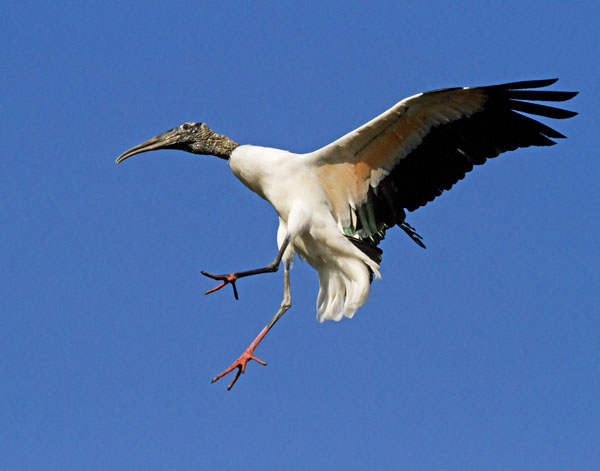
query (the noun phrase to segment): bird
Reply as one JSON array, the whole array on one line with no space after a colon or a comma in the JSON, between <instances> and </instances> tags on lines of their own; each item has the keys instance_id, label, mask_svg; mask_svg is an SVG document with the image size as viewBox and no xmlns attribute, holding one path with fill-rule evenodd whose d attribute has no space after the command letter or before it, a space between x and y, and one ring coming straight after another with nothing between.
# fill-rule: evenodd
<instances>
[{"instance_id":1,"label":"bird","mask_svg":"<svg viewBox=\"0 0 600 471\"><path fill-rule=\"evenodd\" d=\"M174 149L201 155L212 155L227 161L232 172L244 185L271 204L278 215L277 252L273 261L264 267L218 275L202 271L203 276L222 282L204 294L209 294L231 284L234 297L238 299L236 281L249 276L275 272L283 265L283 297L277 312L239 357L226 369L212 379L213 383L233 371L237 370L227 389L231 390L250 360L267 365L253 353L265 336L291 306L290 283L290 266L296 254L316 270L319 281L316 316L319 322L351 318L367 299L372 281L380 277L382 251L378 246L388 230L398 226L419 246L425 248L422 238L406 220L406 214L424 206L451 188L476 166L505 152L531 146L550 146L566 136L530 116L557 119L571 118L578 113L536 102L562 102L572 99L579 92L540 90L555 83L559 79L542 79L483 86L446 88L420 93L402 100L375 118L331 143L312 152L300 154L274 148L240 144L226 136L216 133L203 122L186 122L126 150L116 160L117 165L135 154L165 149Z\"/></svg>"}]
</instances>

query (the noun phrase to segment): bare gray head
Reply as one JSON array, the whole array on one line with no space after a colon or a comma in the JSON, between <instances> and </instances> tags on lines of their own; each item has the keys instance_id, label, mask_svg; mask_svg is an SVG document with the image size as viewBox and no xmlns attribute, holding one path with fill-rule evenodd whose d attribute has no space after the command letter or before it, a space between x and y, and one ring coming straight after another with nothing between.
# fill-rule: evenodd
<instances>
[{"instance_id":1,"label":"bare gray head","mask_svg":"<svg viewBox=\"0 0 600 471\"><path fill-rule=\"evenodd\" d=\"M177 149L196 154L213 155L224 159L228 159L233 151L238 145L237 143L225 136L215 133L204 123L198 123L188 122L180 125L175 128L158 135L131 148L120 155L116 160L117 164L130 157L137 154L150 151L164 149Z\"/></svg>"}]
</instances>

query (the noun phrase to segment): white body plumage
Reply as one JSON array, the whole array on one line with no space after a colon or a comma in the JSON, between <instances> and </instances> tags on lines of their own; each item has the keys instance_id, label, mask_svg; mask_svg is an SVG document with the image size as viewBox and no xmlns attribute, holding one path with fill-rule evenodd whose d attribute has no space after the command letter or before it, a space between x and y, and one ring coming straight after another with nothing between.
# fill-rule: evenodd
<instances>
[{"instance_id":1,"label":"white body plumage","mask_svg":"<svg viewBox=\"0 0 600 471\"><path fill-rule=\"evenodd\" d=\"M328 320L341 320L343 316L352 317L355 311L365 302L369 293L370 279L369 268L379 278L379 266L344 236L333 213L333 209L319 176L314 170L315 161L314 154L296 154L277 149L248 145L236 147L230 156L229 164L233 174L250 189L272 204L279 217L279 228L276 238L280 248L286 236L290 236L290 243L284 255L284 260L291 260L295 252L318 271L320 288L317 300L317 319L321 322Z\"/></svg>"}]
</instances>

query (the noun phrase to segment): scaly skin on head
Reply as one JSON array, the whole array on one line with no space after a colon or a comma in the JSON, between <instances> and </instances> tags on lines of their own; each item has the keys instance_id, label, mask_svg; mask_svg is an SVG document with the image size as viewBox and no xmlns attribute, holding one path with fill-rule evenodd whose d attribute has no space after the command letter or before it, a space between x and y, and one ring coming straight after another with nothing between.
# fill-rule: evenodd
<instances>
[{"instance_id":1,"label":"scaly skin on head","mask_svg":"<svg viewBox=\"0 0 600 471\"><path fill-rule=\"evenodd\" d=\"M236 142L223 135L218 134L213 131L204 123L200 123L186 122L173 129L169 130L143 142L122 153L116 160L117 164L130 157L140 153L163 149L177 149L196 154L212 155L228 160L232 152L238 145Z\"/></svg>"}]
</instances>

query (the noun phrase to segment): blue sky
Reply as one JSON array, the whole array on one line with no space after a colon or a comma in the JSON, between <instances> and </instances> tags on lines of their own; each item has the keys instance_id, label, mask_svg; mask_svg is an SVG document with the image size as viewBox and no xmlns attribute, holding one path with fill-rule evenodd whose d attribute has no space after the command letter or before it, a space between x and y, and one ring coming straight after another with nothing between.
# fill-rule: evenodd
<instances>
[{"instance_id":1,"label":"blue sky","mask_svg":"<svg viewBox=\"0 0 600 471\"><path fill-rule=\"evenodd\" d=\"M361 2L159 2L12 2L0 17L3 168L0 174L0 277L0 468L5 469L484 469L593 469L600 461L600 363L598 175L598 8L594 2L505 2ZM206 297L202 293L213 286L199 271L226 272L263 265L274 257L277 218L271 207L240 184L220 159L166 150L137 157L117 167L113 160L125 149L185 121L203 121L236 141L306 152L323 146L412 94L441 87L488 84L549 77L562 79L552 88L582 92L566 106L581 115L552 125L569 137L554 147L511 152L477 169L451 191L407 219L425 239L427 250L418 249L401 231L389 231L384 244L383 279L373 284L370 299L351 321L316 323L317 273L298 261L291 272L293 307L255 351L269 366L252 365L229 393L226 380L211 385L209 380L232 362L274 314L281 297L281 274L241 280L239 302L226 290Z\"/></svg>"}]
</instances>

